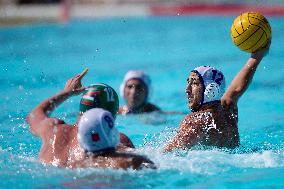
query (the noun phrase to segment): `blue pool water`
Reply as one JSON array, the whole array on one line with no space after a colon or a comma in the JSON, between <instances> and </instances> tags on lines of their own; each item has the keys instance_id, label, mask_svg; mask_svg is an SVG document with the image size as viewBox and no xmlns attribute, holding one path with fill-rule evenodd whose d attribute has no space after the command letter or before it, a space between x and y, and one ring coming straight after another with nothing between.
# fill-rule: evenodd
<instances>
[{"instance_id":1,"label":"blue pool water","mask_svg":"<svg viewBox=\"0 0 284 189\"><path fill-rule=\"evenodd\" d=\"M141 69L149 73L152 79L153 88L151 100L164 110L188 112L184 90L188 73L193 68L202 65L210 65L220 68L225 75L228 84L250 55L240 51L232 43L230 37L230 27L235 16L220 17L193 16L189 17L149 17L88 20L74 20L67 24L47 24L6 28L0 28L0 91L1 112L0 119L0 188L170 188L284 188L284 105L284 40L283 36L284 26L284 17L268 17L274 33L270 54L262 62L249 89L239 101L239 127L241 146L233 151L222 149L199 149L200 147L187 151L178 151L168 154L161 154L162 147L173 135L175 129L184 115L161 115L157 114L122 116L117 117L118 128L132 139L139 153L147 155L159 166L157 170L128 171L105 169L95 169L91 168L74 170L45 166L38 162L37 157L41 144L40 139L32 136L25 121L26 114L41 101L61 90L67 79L88 67L89 72L82 82L86 85L98 82L108 83L118 91L123 75L130 69ZM76 119L79 97L74 97L59 107L53 114L72 124Z\"/></svg>"}]
</instances>

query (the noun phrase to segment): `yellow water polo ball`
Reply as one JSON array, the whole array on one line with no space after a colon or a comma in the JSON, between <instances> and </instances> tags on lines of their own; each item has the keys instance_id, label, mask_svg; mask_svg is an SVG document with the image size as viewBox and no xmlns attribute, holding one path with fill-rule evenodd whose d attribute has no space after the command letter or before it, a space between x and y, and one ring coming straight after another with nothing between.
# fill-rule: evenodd
<instances>
[{"instance_id":1,"label":"yellow water polo ball","mask_svg":"<svg viewBox=\"0 0 284 189\"><path fill-rule=\"evenodd\" d=\"M255 52L264 47L265 47L271 38L271 28L269 23L267 19L262 15L258 13L254 12L247 12L238 16L234 21L231 27L231 37L234 44L239 48L244 51L249 52Z\"/></svg>"}]
</instances>

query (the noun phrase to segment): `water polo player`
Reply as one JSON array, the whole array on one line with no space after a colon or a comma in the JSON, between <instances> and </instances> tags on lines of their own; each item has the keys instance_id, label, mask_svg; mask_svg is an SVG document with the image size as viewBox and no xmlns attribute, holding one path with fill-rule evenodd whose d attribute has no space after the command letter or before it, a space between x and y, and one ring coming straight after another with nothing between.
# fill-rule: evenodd
<instances>
[{"instance_id":1,"label":"water polo player","mask_svg":"<svg viewBox=\"0 0 284 189\"><path fill-rule=\"evenodd\" d=\"M114 119L111 113L103 109L99 108L93 108L84 113L78 124L78 140L80 145L85 151L84 155L75 161L69 162L67 166L72 168L83 167L117 168L128 169L126 168L139 169L146 167L151 168L155 168L153 162L143 156L124 151L118 148L117 147L119 143L119 133L115 126Z\"/></svg>"},{"instance_id":2,"label":"water polo player","mask_svg":"<svg viewBox=\"0 0 284 189\"><path fill-rule=\"evenodd\" d=\"M42 146L39 155L40 161L44 163L51 163L57 166L66 166L68 161L80 158L84 151L80 146L77 139L78 128L77 125L80 120L82 114L89 109L96 108L96 107L103 108L111 112L114 117L118 109L118 99L114 90L110 87L104 84L95 85L88 88L81 85L81 80L87 72L87 69L80 74L73 77L67 81L64 89L57 94L43 101L28 114L27 121L30 125L31 132L36 136L41 137L42 141ZM50 115L55 108L60 104L72 96L81 94L84 91L80 104L80 112L78 115L77 122L72 125L67 124L62 120L50 117ZM119 148L133 147L133 145L128 137L122 134L120 136L121 141L119 144ZM108 98L110 94L114 94L111 99Z\"/></svg>"},{"instance_id":3,"label":"water polo player","mask_svg":"<svg viewBox=\"0 0 284 189\"><path fill-rule=\"evenodd\" d=\"M149 76L142 71L136 71L132 70L127 72L120 87L120 92L121 96L125 99L126 105L123 106L119 108L119 114L138 113L151 112L156 111L160 111L160 109L156 106L155 105L148 102L151 86L150 88L151 82Z\"/></svg>"},{"instance_id":4,"label":"water polo player","mask_svg":"<svg viewBox=\"0 0 284 189\"><path fill-rule=\"evenodd\" d=\"M80 102L80 114L81 114L88 110L93 108L100 107L105 109L111 112L114 118L115 118L119 108L119 101L118 96L114 89L106 84L101 83L99 84L94 84L89 86L83 93ZM134 148L134 146L130 139L124 134L120 132L120 140L125 146L129 147Z\"/></svg>"},{"instance_id":5,"label":"water polo player","mask_svg":"<svg viewBox=\"0 0 284 189\"><path fill-rule=\"evenodd\" d=\"M255 53L252 53L246 64L235 77L228 88L225 93L225 79L223 74L217 69L207 66L199 67L190 72L190 74L187 80L187 86L185 91L187 95L188 105L192 112L191 114L186 115L184 119L180 123L178 132L174 138L165 146L165 151L170 151L176 148L189 148L196 144L210 145L219 147L236 148L239 144L239 136L237 122L238 124L238 111L237 104L238 100L246 90L250 83L258 66L263 58L269 50L270 42L267 47Z\"/></svg>"}]
</instances>

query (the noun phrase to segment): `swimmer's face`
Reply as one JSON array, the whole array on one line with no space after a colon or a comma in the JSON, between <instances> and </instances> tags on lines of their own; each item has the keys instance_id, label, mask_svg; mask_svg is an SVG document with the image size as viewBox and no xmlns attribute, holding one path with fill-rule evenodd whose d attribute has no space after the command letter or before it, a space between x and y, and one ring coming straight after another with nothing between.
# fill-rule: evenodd
<instances>
[{"instance_id":1,"label":"swimmer's face","mask_svg":"<svg viewBox=\"0 0 284 189\"><path fill-rule=\"evenodd\" d=\"M188 101L188 107L191 109L197 109L200 107L201 103L203 90L203 86L197 74L193 72L191 72L187 80L187 84L185 92L186 92Z\"/></svg>"},{"instance_id":2,"label":"swimmer's face","mask_svg":"<svg viewBox=\"0 0 284 189\"><path fill-rule=\"evenodd\" d=\"M127 82L124 89L124 96L127 102L127 105L131 108L136 108L142 105L146 101L148 92L147 87L143 82L137 79L131 79L127 81Z\"/></svg>"}]
</instances>

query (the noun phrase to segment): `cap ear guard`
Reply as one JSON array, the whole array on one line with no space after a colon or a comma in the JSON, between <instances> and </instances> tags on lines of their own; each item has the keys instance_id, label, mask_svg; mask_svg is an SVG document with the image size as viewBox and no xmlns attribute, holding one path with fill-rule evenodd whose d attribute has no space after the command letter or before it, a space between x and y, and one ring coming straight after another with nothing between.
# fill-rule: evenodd
<instances>
[{"instance_id":1,"label":"cap ear guard","mask_svg":"<svg viewBox=\"0 0 284 189\"><path fill-rule=\"evenodd\" d=\"M102 125L100 125L100 126L102 130L102 134L103 134L105 139L108 144L108 146L111 146L115 144L115 148L119 141L119 133L117 129L117 128L114 127L114 119L111 117L107 115L106 114L103 118ZM109 129L104 129L104 128L108 128Z\"/></svg>"},{"instance_id":2,"label":"cap ear guard","mask_svg":"<svg viewBox=\"0 0 284 189\"><path fill-rule=\"evenodd\" d=\"M220 86L218 84L213 82L213 83L208 84L205 89L204 92L204 99L203 103L205 103L213 101L220 100L220 93L221 95Z\"/></svg>"},{"instance_id":3,"label":"cap ear guard","mask_svg":"<svg viewBox=\"0 0 284 189\"><path fill-rule=\"evenodd\" d=\"M203 97L202 104L203 104L215 101L220 100L223 94L224 94L225 86L225 80L224 76L221 71L209 66L201 66L194 69L193 72L197 73L204 87Z\"/></svg>"}]
</instances>

